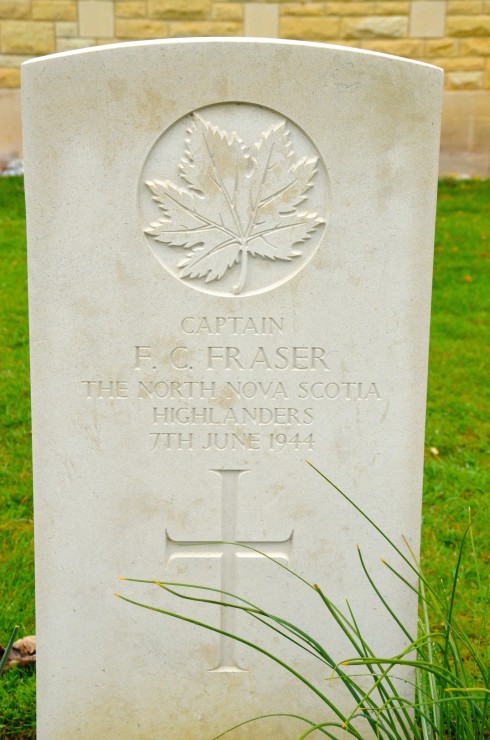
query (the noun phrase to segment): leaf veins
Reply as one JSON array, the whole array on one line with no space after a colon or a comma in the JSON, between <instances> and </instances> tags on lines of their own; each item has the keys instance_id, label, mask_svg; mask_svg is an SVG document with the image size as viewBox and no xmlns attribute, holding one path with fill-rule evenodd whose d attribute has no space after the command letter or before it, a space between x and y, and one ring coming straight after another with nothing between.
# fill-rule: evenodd
<instances>
[{"instance_id":1,"label":"leaf veins","mask_svg":"<svg viewBox=\"0 0 490 740\"><path fill-rule=\"evenodd\" d=\"M234 265L240 263L239 283L234 287L237 294L243 290L247 274L248 256L274 260L290 260L302 254L300 248L325 221L316 214L298 209L307 200L317 169L317 159L304 157L296 161L285 121L275 124L262 133L258 141L249 149L236 132L226 132L195 114L187 132L184 155L179 163L179 175L186 186L180 187L169 180L154 180L146 183L163 214L159 220L151 223L145 232L163 245L187 249L189 254L178 264L183 278L203 278L207 282L221 279Z\"/></svg>"}]
</instances>

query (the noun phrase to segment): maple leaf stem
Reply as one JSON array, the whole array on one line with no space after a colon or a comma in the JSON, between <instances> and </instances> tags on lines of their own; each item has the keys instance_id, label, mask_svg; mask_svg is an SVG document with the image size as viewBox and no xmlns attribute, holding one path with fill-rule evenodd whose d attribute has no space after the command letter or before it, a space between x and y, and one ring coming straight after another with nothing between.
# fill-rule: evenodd
<instances>
[{"instance_id":1,"label":"maple leaf stem","mask_svg":"<svg viewBox=\"0 0 490 740\"><path fill-rule=\"evenodd\" d=\"M248 263L248 252L246 248L247 247L243 247L240 253L241 254L240 265L240 271L239 280L238 284L234 286L234 293L237 295L241 293L245 285L247 273Z\"/></svg>"}]
</instances>

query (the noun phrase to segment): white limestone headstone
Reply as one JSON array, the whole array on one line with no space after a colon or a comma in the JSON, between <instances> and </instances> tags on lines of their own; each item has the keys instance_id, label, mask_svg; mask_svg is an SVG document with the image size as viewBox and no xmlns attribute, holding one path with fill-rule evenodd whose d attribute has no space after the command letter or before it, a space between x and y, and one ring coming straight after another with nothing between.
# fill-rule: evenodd
<instances>
[{"instance_id":1,"label":"white limestone headstone","mask_svg":"<svg viewBox=\"0 0 490 740\"><path fill-rule=\"evenodd\" d=\"M384 541L305 461L325 472L403 547L403 535L418 551L431 277L442 72L433 66L368 52L299 42L213 39L123 44L44 57L23 64L23 104L28 232L37 574L39 739L172 738L202 740L258 714L296 713L317 722L332 717L320 700L278 665L240 643L114 598L114 592L257 641L305 674L348 713L355 707L326 667L245 616L224 607L183 602L152 585L118 581L123 577L201 584L236 593L311 632L339 660L353 656L316 594L255 550L280 561L322 589L340 607L347 596L374 649L386 657L404 648L405 637L381 606L362 573L355 548L358 543L384 595L411 630L416 630L416 598L378 562L390 554ZM295 739L307 727L298 720L275 717L244 726L230 737Z\"/></svg>"}]
</instances>

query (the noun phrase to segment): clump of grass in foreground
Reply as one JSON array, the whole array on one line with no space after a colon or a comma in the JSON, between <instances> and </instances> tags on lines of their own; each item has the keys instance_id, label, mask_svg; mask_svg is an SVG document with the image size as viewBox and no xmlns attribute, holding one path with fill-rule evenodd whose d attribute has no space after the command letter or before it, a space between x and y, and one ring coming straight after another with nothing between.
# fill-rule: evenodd
<instances>
[{"instance_id":1,"label":"clump of grass in foreground","mask_svg":"<svg viewBox=\"0 0 490 740\"><path fill-rule=\"evenodd\" d=\"M319 723L298 715L264 715L247 720L217 736L214 740L243 725L273 716L284 716L301 721L309 727L299 735L299 740L317 732L332 738L339 737L331 731L343 730L347 735L363 740L365 736L359 728L359 718L367 722L376 737L393 740L433 740L442 738L483 740L490 735L490 672L485 657L486 621L489 599L489 587L482 582L472 536L472 519L468 523L459 546L457 561L450 592L441 595L425 577L407 545L407 554L401 551L376 523L365 514L360 507L324 475L317 471L386 541L403 564L418 576L420 608L419 635L411 634L383 597L366 568L361 551L359 557L363 571L378 599L404 633L407 647L400 654L393 656L376 655L365 640L350 606L344 612L333 603L318 585L310 583L292 570L264 555L316 593L331 617L348 639L353 649L353 656L340 661L333 659L328 645L322 645L300 627L285 620L236 595L205 586L134 579L122 579L137 582L154 584L169 593L183 599L236 609L259 621L323 662L326 675L332 672L342 682L352 697L352 709L348 715L333 703L327 693L263 646L223 631L211 625L171 611L140 603L119 595L125 601L227 636L261 653L280 665L297 680L307 686L325 706L326 721ZM463 553L468 540L478 579L481 615L480 629L476 640L471 640L460 626L455 613L455 602ZM395 676L396 667L414 667L416 679L412 702L399 693ZM347 666L357 666L370 681L370 688L343 669ZM385 562L386 567L412 591L417 590L395 567ZM188 595L196 590L208 592L210 597ZM245 549L255 549L242 544Z\"/></svg>"}]
</instances>

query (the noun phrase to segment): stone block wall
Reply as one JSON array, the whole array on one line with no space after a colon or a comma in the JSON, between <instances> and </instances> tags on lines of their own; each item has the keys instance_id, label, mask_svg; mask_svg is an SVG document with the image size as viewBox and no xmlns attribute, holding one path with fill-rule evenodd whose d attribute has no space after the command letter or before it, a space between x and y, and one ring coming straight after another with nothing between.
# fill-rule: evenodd
<instances>
[{"instance_id":1,"label":"stone block wall","mask_svg":"<svg viewBox=\"0 0 490 740\"><path fill-rule=\"evenodd\" d=\"M474 125L479 129L478 140L483 140L490 168L490 0L302 0L298 2L258 2L218 0L0 0L0 111L9 91L19 88L21 62L34 56L83 48L96 45L133 40L198 36L256 36L324 42L377 51L432 63L444 68L446 90L451 93L447 116L459 120L466 141L459 140L459 148L472 147ZM451 125L449 137L451 146L455 147L455 126Z\"/></svg>"},{"instance_id":2,"label":"stone block wall","mask_svg":"<svg viewBox=\"0 0 490 740\"><path fill-rule=\"evenodd\" d=\"M354 0L287 2L233 2L209 0L0 0L0 88L19 87L19 64L34 56L120 41L140 39L198 36L264 36L325 42L378 51L433 63L446 70L446 88L450 90L490 90L490 0Z\"/></svg>"}]
</instances>

